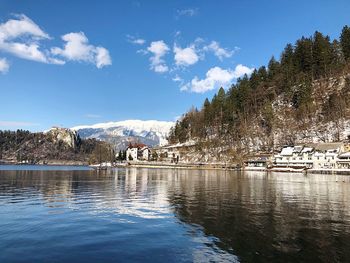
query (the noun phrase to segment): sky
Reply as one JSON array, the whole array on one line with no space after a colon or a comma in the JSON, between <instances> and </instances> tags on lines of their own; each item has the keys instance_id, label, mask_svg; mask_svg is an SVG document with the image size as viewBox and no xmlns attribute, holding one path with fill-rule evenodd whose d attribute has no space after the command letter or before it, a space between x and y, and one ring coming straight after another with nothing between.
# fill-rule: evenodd
<instances>
[{"instance_id":1,"label":"sky","mask_svg":"<svg viewBox=\"0 0 350 263\"><path fill-rule=\"evenodd\" d=\"M200 108L206 97L211 98L221 85L226 89L240 77L267 63L273 54L277 59L287 43L293 43L302 36L310 36L317 30L334 38L338 38L343 26L350 25L350 0L271 0L173 1L149 0L145 1L69 0L54 1L50 0L0 0L0 129L25 129L33 131L43 131L53 126L70 127L112 121L118 121L130 119L174 121L193 106Z\"/></svg>"}]
</instances>

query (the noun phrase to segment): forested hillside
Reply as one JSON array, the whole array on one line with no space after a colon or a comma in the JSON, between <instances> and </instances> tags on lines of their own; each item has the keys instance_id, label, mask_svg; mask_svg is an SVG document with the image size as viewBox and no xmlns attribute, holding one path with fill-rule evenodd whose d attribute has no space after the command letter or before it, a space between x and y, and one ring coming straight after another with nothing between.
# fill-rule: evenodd
<instances>
[{"instance_id":1,"label":"forested hillside","mask_svg":"<svg viewBox=\"0 0 350 263\"><path fill-rule=\"evenodd\" d=\"M328 36L316 31L313 36L300 38L293 44L287 44L279 59L272 57L268 63L267 67L263 66L257 69L249 76L242 77L226 91L221 87L211 100L206 99L201 109L191 108L177 123L170 133L169 140L172 144L195 139L200 147L227 147L241 152L262 151L271 151L276 147L286 144L292 144L300 142L331 141L345 140L350 134L350 28L345 25L339 38L332 40Z\"/></svg>"},{"instance_id":2,"label":"forested hillside","mask_svg":"<svg viewBox=\"0 0 350 263\"><path fill-rule=\"evenodd\" d=\"M29 163L50 163L54 160L54 163L66 162L73 163L97 163L100 159L103 161L109 161L114 158L114 153L112 149L107 143L95 140L96 139L82 139L74 132L67 129L57 129L44 133L33 133L24 130L10 131L0 131L0 161L6 162Z\"/></svg>"}]
</instances>

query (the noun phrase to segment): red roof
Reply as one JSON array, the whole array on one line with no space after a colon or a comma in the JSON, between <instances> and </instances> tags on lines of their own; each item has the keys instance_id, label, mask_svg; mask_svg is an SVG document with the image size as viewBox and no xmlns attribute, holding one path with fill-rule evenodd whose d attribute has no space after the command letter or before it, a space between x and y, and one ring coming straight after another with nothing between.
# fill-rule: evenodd
<instances>
[{"instance_id":1,"label":"red roof","mask_svg":"<svg viewBox=\"0 0 350 263\"><path fill-rule=\"evenodd\" d=\"M136 148L140 149L145 147L149 147L147 145L140 143L133 143L135 144L129 143L128 148Z\"/></svg>"}]
</instances>

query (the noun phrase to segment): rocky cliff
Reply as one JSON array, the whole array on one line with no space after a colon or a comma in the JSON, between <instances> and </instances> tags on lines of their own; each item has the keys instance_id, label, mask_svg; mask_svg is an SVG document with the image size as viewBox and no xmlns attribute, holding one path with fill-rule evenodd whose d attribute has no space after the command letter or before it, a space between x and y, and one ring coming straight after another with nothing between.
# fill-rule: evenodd
<instances>
[{"instance_id":1,"label":"rocky cliff","mask_svg":"<svg viewBox=\"0 0 350 263\"><path fill-rule=\"evenodd\" d=\"M75 131L63 128L53 128L50 130L45 132L33 133L21 130L13 131L0 131L0 162L25 163L33 163L70 164L87 164L90 162L97 162L102 151L103 159L106 160L112 156L108 149L108 145L94 139L81 139Z\"/></svg>"}]
</instances>

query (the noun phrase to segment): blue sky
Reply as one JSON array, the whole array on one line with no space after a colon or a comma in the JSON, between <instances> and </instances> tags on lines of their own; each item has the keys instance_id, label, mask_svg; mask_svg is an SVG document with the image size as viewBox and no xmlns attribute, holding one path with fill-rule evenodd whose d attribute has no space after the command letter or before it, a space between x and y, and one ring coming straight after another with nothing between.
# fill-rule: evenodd
<instances>
[{"instance_id":1,"label":"blue sky","mask_svg":"<svg viewBox=\"0 0 350 263\"><path fill-rule=\"evenodd\" d=\"M23 1L9 0L0 2L0 129L14 129L21 128L36 131L46 129L54 125L69 127L84 124L131 119L173 120L194 105L200 107L206 97L212 97L219 86L227 87L244 73L249 73L254 68L266 64L272 55L279 56L286 43L293 42L302 35L310 36L316 29L334 38L338 37L343 26L350 23L350 1L313 0L307 1L268 0L234 1L92 1Z\"/></svg>"}]
</instances>

